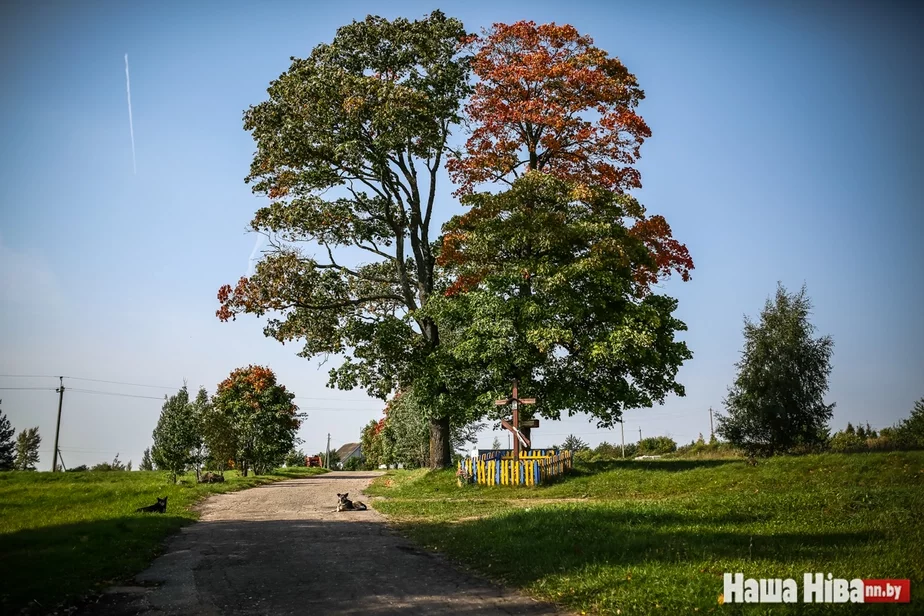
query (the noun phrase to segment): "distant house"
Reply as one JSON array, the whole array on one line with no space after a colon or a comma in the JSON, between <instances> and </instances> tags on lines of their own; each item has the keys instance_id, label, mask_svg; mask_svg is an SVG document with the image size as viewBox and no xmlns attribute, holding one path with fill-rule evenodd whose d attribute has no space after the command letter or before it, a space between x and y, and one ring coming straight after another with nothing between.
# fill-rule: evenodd
<instances>
[{"instance_id":1,"label":"distant house","mask_svg":"<svg viewBox=\"0 0 924 616\"><path fill-rule=\"evenodd\" d=\"M347 443L337 450L337 457L339 458L341 467L351 458L357 458L362 460L361 443Z\"/></svg>"}]
</instances>

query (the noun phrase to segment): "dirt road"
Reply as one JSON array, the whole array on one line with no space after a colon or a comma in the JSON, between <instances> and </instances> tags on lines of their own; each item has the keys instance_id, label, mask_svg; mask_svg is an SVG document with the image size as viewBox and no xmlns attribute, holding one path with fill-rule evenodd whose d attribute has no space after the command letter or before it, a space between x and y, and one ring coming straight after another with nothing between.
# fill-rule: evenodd
<instances>
[{"instance_id":1,"label":"dirt road","mask_svg":"<svg viewBox=\"0 0 924 616\"><path fill-rule=\"evenodd\" d=\"M422 551L389 529L381 515L374 511L334 513L337 492L349 492L352 498L361 498L361 491L377 473L367 472L334 472L303 479L285 481L235 493L212 496L204 503L201 521L185 528L167 544L167 551L136 579L139 585L114 589L96 605L86 607L81 613L103 616L125 616L130 614L277 615L384 615L439 614L533 615L560 614L554 607L531 600L518 593L501 589L456 568L438 555Z\"/></svg>"}]
</instances>

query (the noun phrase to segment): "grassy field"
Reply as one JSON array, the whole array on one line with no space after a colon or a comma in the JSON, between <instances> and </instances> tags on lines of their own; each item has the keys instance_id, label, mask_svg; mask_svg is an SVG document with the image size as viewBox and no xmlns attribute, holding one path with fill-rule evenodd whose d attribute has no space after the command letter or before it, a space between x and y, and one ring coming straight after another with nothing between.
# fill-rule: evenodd
<instances>
[{"instance_id":1,"label":"grassy field","mask_svg":"<svg viewBox=\"0 0 924 616\"><path fill-rule=\"evenodd\" d=\"M45 612L64 601L71 601L130 577L146 568L162 547L164 539L198 517L189 507L206 495L241 489L287 478L326 472L322 469L295 468L276 471L273 475L243 478L234 473L226 473L227 482L218 484L197 484L189 476L176 485L163 472L0 473L0 613L9 614L24 609ZM169 497L166 515L133 513L136 508L154 503L156 497Z\"/></svg>"},{"instance_id":2,"label":"grassy field","mask_svg":"<svg viewBox=\"0 0 924 616\"><path fill-rule=\"evenodd\" d=\"M378 479L368 492L383 497L374 504L419 543L442 551L480 573L531 594L589 614L633 614L924 613L924 452L880 454L826 455L774 458L752 467L740 460L665 460L598 463L580 468L568 480L535 488L457 486L453 472L397 471ZM911 579L912 605L720 605L724 572L742 572L746 578L795 578L801 592L803 572L821 572L839 577Z\"/></svg>"}]
</instances>

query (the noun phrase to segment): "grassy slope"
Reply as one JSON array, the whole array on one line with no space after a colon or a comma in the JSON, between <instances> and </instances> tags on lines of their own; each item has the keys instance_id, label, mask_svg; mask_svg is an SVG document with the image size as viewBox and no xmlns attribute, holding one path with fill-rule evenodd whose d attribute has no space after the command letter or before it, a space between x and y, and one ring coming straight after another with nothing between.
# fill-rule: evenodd
<instances>
[{"instance_id":1,"label":"grassy slope","mask_svg":"<svg viewBox=\"0 0 924 616\"><path fill-rule=\"evenodd\" d=\"M422 544L440 549L486 575L577 610L605 614L714 613L767 613L769 606L719 606L723 572L743 572L747 578L794 577L801 590L803 572L830 572L841 578L911 578L913 605L871 606L834 605L815 607L803 604L775 606L772 613L848 612L855 613L922 613L924 563L924 452L808 456L772 459L752 468L736 460L672 460L599 464L557 484L535 488L456 487L453 473L399 472L380 478L368 492L387 498L375 504Z\"/></svg>"},{"instance_id":2,"label":"grassy slope","mask_svg":"<svg viewBox=\"0 0 924 616\"><path fill-rule=\"evenodd\" d=\"M326 471L317 468L280 470L269 476L243 478L234 473L226 473L227 481L220 484L196 485L193 477L175 485L162 472L0 473L0 613L14 613L25 606L44 612L65 600L73 600L119 580L124 580L144 569L160 550L165 538L198 517L189 507L208 494L237 490L291 477L304 476ZM133 513L136 508L154 503L156 497L169 496L166 515Z\"/></svg>"}]
</instances>

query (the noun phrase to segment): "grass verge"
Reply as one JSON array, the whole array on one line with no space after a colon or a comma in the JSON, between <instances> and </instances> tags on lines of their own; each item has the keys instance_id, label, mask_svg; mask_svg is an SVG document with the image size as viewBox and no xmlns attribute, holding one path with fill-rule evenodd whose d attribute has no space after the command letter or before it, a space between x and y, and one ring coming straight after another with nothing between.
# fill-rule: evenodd
<instances>
[{"instance_id":1,"label":"grass verge","mask_svg":"<svg viewBox=\"0 0 924 616\"><path fill-rule=\"evenodd\" d=\"M701 613L743 614L864 613L924 613L921 600L924 576L924 451L883 454L825 455L773 458L754 467L737 460L664 460L597 463L581 467L575 475L557 484L532 488L456 487L453 472L399 471L379 478L367 492L384 497L374 505L420 544L440 550L486 576L577 611L596 614L646 614ZM755 578L793 577L801 590L804 572L831 572L836 578L911 578L913 605L720 605L725 571Z\"/></svg>"},{"instance_id":2,"label":"grass verge","mask_svg":"<svg viewBox=\"0 0 924 616\"><path fill-rule=\"evenodd\" d=\"M0 473L0 613L47 612L66 601L73 601L130 577L146 568L161 549L166 538L199 515L190 507L207 495L243 489L284 479L307 476L327 471L317 468L278 469L272 475L243 477L228 472L224 483L196 485L194 478L186 477L174 485L166 473L156 472ZM167 514L134 514L136 508L154 503L156 497L168 496Z\"/></svg>"}]
</instances>

